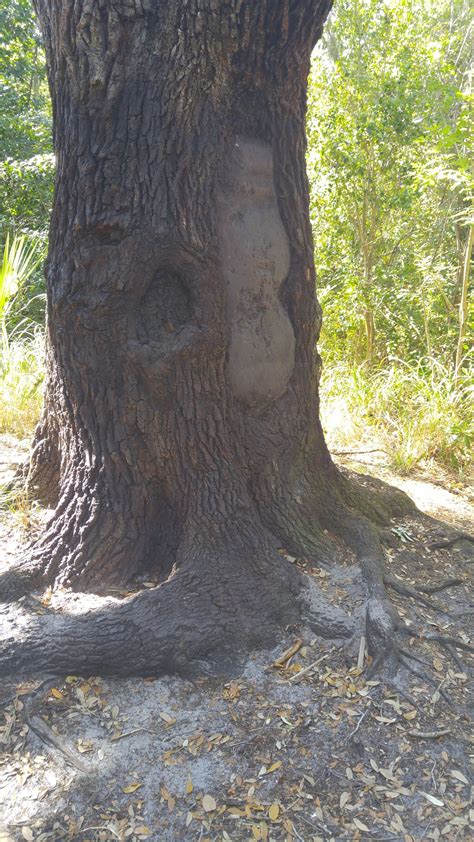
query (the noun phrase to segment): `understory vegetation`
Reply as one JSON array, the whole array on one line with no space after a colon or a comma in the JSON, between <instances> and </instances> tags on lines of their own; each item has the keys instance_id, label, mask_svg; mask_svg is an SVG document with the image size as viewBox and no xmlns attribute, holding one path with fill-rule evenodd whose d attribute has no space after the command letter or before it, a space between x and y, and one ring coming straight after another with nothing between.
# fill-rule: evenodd
<instances>
[{"instance_id":1,"label":"understory vegetation","mask_svg":"<svg viewBox=\"0 0 474 842\"><path fill-rule=\"evenodd\" d=\"M312 62L308 119L308 163L319 297L325 314L320 349L323 360L322 389L323 422L333 449L382 448L393 466L405 472L424 462L436 462L465 475L472 443L472 359L469 346L469 292L473 242L472 93L471 57L474 31L467 0L338 0ZM0 0L0 130L0 244L3 260L0 281L0 432L29 436L40 413L43 386L44 290L41 264L45 253L54 179L50 108L42 45L29 0Z\"/></svg>"}]
</instances>

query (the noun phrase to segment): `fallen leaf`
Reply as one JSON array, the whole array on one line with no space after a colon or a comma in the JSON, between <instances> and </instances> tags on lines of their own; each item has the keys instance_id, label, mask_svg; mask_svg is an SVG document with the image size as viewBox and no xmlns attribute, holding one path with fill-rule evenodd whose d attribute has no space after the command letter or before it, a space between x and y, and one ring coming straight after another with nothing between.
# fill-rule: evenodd
<instances>
[{"instance_id":1,"label":"fallen leaf","mask_svg":"<svg viewBox=\"0 0 474 842\"><path fill-rule=\"evenodd\" d=\"M186 792L187 794L191 794L193 791L193 783L191 778L188 778L186 785Z\"/></svg>"},{"instance_id":2,"label":"fallen leaf","mask_svg":"<svg viewBox=\"0 0 474 842\"><path fill-rule=\"evenodd\" d=\"M216 810L217 804L214 798L210 795L207 794L203 796L202 803L203 809L207 812L212 812Z\"/></svg>"},{"instance_id":3,"label":"fallen leaf","mask_svg":"<svg viewBox=\"0 0 474 842\"><path fill-rule=\"evenodd\" d=\"M283 652L281 656L274 661L272 665L273 667L278 668L284 667L286 663L292 656L298 652L304 642L300 639L297 639L292 646Z\"/></svg>"},{"instance_id":4,"label":"fallen leaf","mask_svg":"<svg viewBox=\"0 0 474 842\"><path fill-rule=\"evenodd\" d=\"M469 786L469 782L466 778L460 771L454 769L450 771L451 778L452 777L456 779L462 783Z\"/></svg>"},{"instance_id":5,"label":"fallen leaf","mask_svg":"<svg viewBox=\"0 0 474 842\"><path fill-rule=\"evenodd\" d=\"M160 718L170 726L175 724L177 720L165 712L160 712L159 714Z\"/></svg>"},{"instance_id":6,"label":"fallen leaf","mask_svg":"<svg viewBox=\"0 0 474 842\"><path fill-rule=\"evenodd\" d=\"M431 803L436 806L440 806L440 807L444 806L444 802L428 793L424 792L420 793Z\"/></svg>"},{"instance_id":7,"label":"fallen leaf","mask_svg":"<svg viewBox=\"0 0 474 842\"><path fill-rule=\"evenodd\" d=\"M282 766L282 761L277 761L272 764L266 769L266 773L269 774L277 770L278 769Z\"/></svg>"},{"instance_id":8,"label":"fallen leaf","mask_svg":"<svg viewBox=\"0 0 474 842\"><path fill-rule=\"evenodd\" d=\"M57 783L57 777L54 771L50 769L48 769L45 773L45 781L49 787L53 788L56 787Z\"/></svg>"},{"instance_id":9,"label":"fallen leaf","mask_svg":"<svg viewBox=\"0 0 474 842\"><path fill-rule=\"evenodd\" d=\"M350 794L346 791L345 791L341 793L340 800L340 809L343 810L345 805L347 804L350 798Z\"/></svg>"},{"instance_id":10,"label":"fallen leaf","mask_svg":"<svg viewBox=\"0 0 474 842\"><path fill-rule=\"evenodd\" d=\"M271 821L275 821L278 819L280 811L280 807L277 803L273 803L270 807L268 811L268 814Z\"/></svg>"},{"instance_id":11,"label":"fallen leaf","mask_svg":"<svg viewBox=\"0 0 474 842\"><path fill-rule=\"evenodd\" d=\"M21 830L22 835L24 839L28 842L32 842L34 838L33 832L31 828L28 826L23 826Z\"/></svg>"},{"instance_id":12,"label":"fallen leaf","mask_svg":"<svg viewBox=\"0 0 474 842\"><path fill-rule=\"evenodd\" d=\"M356 818L354 818L353 821L354 825L360 830L367 832L369 832L369 829L363 822Z\"/></svg>"},{"instance_id":13,"label":"fallen leaf","mask_svg":"<svg viewBox=\"0 0 474 842\"><path fill-rule=\"evenodd\" d=\"M142 784L140 783L132 783L122 788L123 792L127 794L135 792L136 790L142 786Z\"/></svg>"},{"instance_id":14,"label":"fallen leaf","mask_svg":"<svg viewBox=\"0 0 474 842\"><path fill-rule=\"evenodd\" d=\"M63 694L58 688L54 687L50 691L53 696L53 697L59 700L63 698Z\"/></svg>"}]
</instances>

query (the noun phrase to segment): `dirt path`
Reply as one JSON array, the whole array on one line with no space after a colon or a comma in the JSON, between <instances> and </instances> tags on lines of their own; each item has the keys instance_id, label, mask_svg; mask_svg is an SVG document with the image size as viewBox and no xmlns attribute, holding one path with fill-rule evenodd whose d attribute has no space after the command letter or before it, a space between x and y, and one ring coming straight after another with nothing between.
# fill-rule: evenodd
<instances>
[{"instance_id":1,"label":"dirt path","mask_svg":"<svg viewBox=\"0 0 474 842\"><path fill-rule=\"evenodd\" d=\"M65 677L0 687L0 735L3 751L0 762L0 842L19 840L85 842L147 839L168 842L179 840L305 840L458 840L470 838L469 791L468 653L457 648L451 652L426 639L409 650L427 662L430 679L402 670L395 685L369 679L365 671L357 669L358 640L349 648L338 648L302 629L291 629L272 651L261 652L222 677L165 677L154 681ZM467 548L429 552L428 543L443 528L408 518L394 526L399 545L388 551L390 572L414 583L440 581L448 576L459 576L463 584L433 596L436 610L395 594L393 598L401 615L414 626L469 642L469 620L473 610L467 580L473 565ZM474 510L464 493L456 494L425 480L389 478L412 495L421 509L467 529ZM312 572L329 598L354 611L363 600L355 567L349 566ZM24 543L28 518L3 511L0 520L1 562L12 563ZM24 600L18 611L35 614L50 610L50 594ZM0 468L8 476L12 461L21 461L21 453L11 441L3 444L4 461ZM290 646L295 650L277 667L274 663ZM371 470L388 479L384 467L372 466ZM411 660L414 670L425 668Z\"/></svg>"},{"instance_id":2,"label":"dirt path","mask_svg":"<svg viewBox=\"0 0 474 842\"><path fill-rule=\"evenodd\" d=\"M458 527L462 530L471 531L474 526L474 495L473 488L455 481L439 467L430 471L419 469L407 478L394 472L386 463L386 457L383 451L369 451L365 453L346 454L337 458L339 462L352 470L361 471L377 476L386 482L399 488L407 493L422 512Z\"/></svg>"}]
</instances>

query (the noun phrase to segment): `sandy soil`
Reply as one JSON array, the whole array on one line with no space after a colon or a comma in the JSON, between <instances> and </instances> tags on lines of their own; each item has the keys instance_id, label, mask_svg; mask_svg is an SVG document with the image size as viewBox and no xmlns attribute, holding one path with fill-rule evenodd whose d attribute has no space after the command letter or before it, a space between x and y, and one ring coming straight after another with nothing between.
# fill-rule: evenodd
<instances>
[{"instance_id":1,"label":"sandy soil","mask_svg":"<svg viewBox=\"0 0 474 842\"><path fill-rule=\"evenodd\" d=\"M426 638L407 650L426 661L426 667L411 659L408 663L419 675L404 669L390 682L369 679L365 670L357 669L358 640L341 649L300 628L288 630L272 651L257 652L224 675L196 678L164 677L151 681L62 676L0 686L0 842L16 840L95 842L99 840L289 840L462 840L470 837L469 765L468 672L469 653L459 648L449 651ZM405 621L426 632L452 636L468 644L473 607L468 582L472 569L472 548L466 541L449 550L429 551L429 543L444 532L441 524L409 518L393 525L397 546L387 552L390 571L409 584L439 582L450 575L461 578L462 584L431 597L435 609L393 593L394 602ZM413 496L420 508L465 530L472 526L473 508L464 491L455 494L426 479L389 477ZM353 612L364 602L355 567L350 564L329 571L311 571L328 598ZM26 511L14 513L7 508L0 515L1 563L6 565L17 559L39 517ZM13 462L21 462L21 451L13 441L3 441L3 478L10 478ZM36 595L17 607L24 614L51 611L50 594ZM371 465L371 472L388 479L384 466ZM295 650L275 666L275 662L289 648Z\"/></svg>"}]
</instances>

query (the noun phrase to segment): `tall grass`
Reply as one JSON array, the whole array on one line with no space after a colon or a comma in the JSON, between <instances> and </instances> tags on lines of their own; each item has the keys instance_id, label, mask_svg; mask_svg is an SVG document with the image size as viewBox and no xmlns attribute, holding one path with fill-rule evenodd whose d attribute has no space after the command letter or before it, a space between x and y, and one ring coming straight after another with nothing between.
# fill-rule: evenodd
<instances>
[{"instance_id":1,"label":"tall grass","mask_svg":"<svg viewBox=\"0 0 474 842\"><path fill-rule=\"evenodd\" d=\"M15 237L11 239L7 234L0 266L0 432L7 432L21 437L30 434L39 416L42 398L44 330L30 318L23 316L21 307L17 305L20 293L28 280L41 262L43 254L35 242L30 242L24 237Z\"/></svg>"},{"instance_id":2,"label":"tall grass","mask_svg":"<svg viewBox=\"0 0 474 842\"><path fill-rule=\"evenodd\" d=\"M2 349L0 361L0 432L14 435L21 438L31 434L39 418L42 403L44 370L44 332L38 327L32 332L24 333L16 338L10 339L8 346Z\"/></svg>"},{"instance_id":3,"label":"tall grass","mask_svg":"<svg viewBox=\"0 0 474 842\"><path fill-rule=\"evenodd\" d=\"M386 368L375 370L364 365L353 367L346 363L333 366L323 373L321 401L323 425L332 448L365 447L374 442L381 443L393 467L403 472L408 472L421 463L433 461L462 474L468 470L474 434L473 414L472 410L474 391L472 378L467 367L460 381L456 385L453 369L430 357L413 366L396 359Z\"/></svg>"}]
</instances>

